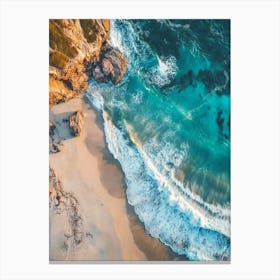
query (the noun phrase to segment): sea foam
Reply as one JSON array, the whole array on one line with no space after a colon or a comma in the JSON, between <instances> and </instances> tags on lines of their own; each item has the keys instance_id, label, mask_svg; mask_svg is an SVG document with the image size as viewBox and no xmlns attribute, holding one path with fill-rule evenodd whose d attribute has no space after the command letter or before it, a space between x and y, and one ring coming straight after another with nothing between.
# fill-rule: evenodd
<instances>
[{"instance_id":1,"label":"sea foam","mask_svg":"<svg viewBox=\"0 0 280 280\"><path fill-rule=\"evenodd\" d=\"M158 238L175 252L182 254L193 260L214 260L229 259L230 249L230 239L217 231L211 229L210 221L207 225L207 217L202 215L206 213L202 211L204 207L199 208L195 202L191 203L191 198L188 202L184 201L186 197L178 189L170 187L170 182L157 169L149 158L137 143L137 139L132 137L127 139L128 132L124 129L119 129L113 124L109 115L100 105L104 100L98 91L89 89L87 95L89 99L96 108L101 111L104 122L104 130L108 147L113 156L119 161L125 174L127 188L126 192L128 201L134 208L136 213L144 224L146 231L154 237Z\"/></svg>"},{"instance_id":2,"label":"sea foam","mask_svg":"<svg viewBox=\"0 0 280 280\"><path fill-rule=\"evenodd\" d=\"M134 31L132 25L128 22L124 20L120 20L118 26L115 20L112 20L111 23L109 41L112 46L118 49L126 55L128 59L129 63L129 70L133 72L144 69L144 71L139 71L146 73L143 77L156 86L161 87L165 85L170 83L175 76L178 69L175 56L161 57L156 56L156 60L154 57L154 53L148 44L141 40L138 35ZM144 63L148 61L149 63Z\"/></svg>"},{"instance_id":3,"label":"sea foam","mask_svg":"<svg viewBox=\"0 0 280 280\"><path fill-rule=\"evenodd\" d=\"M190 187L182 183L174 174L180 166L182 159L188 155L188 143L183 143L177 148L171 145L169 141L162 139L158 142L152 142L141 143L132 127L125 121L117 126L113 123L108 107L118 108L125 112L124 104L121 100L126 97L126 88L124 84L128 81L123 81L121 86L115 86L108 84L101 85L91 80L87 95L89 100L103 115L105 137L109 150L120 163L124 172L127 187L126 192L128 201L134 208L136 213L145 226L145 230L152 236L158 238L175 252L182 254L193 260L221 260L230 258L230 209L228 205L215 205L204 202L201 197L190 191ZM141 77L159 87L171 81L177 70L176 59L172 57L164 58L155 57L148 45L141 41L129 22L123 21L111 21L110 36L110 43L124 53L129 59L128 73L132 74L147 73ZM139 105L143 99L143 93L140 89L130 97L134 105ZM108 92L115 95L113 99L104 101ZM158 76L154 81L150 79L153 72ZM148 68L142 64L144 60L150 62ZM169 131L170 135L165 136L172 138L172 131ZM171 121L166 115L166 123ZM149 124L144 128L149 129Z\"/></svg>"},{"instance_id":4,"label":"sea foam","mask_svg":"<svg viewBox=\"0 0 280 280\"><path fill-rule=\"evenodd\" d=\"M176 58L174 56L170 56L166 58L161 58L157 57L157 64L153 67L149 69L148 74L150 78L150 81L155 85L159 87L161 87L170 83L174 78L176 74L177 70Z\"/></svg>"}]
</instances>

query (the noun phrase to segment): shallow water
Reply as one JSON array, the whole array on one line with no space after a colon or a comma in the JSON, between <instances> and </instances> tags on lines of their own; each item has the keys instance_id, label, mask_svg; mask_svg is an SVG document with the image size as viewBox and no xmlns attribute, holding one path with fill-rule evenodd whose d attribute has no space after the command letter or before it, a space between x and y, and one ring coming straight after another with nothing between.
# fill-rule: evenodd
<instances>
[{"instance_id":1,"label":"shallow water","mask_svg":"<svg viewBox=\"0 0 280 280\"><path fill-rule=\"evenodd\" d=\"M230 29L228 20L111 20L110 44L124 53L129 61L127 72L120 84L99 84L92 80L87 95L92 104L102 112L106 139L110 151L120 163L125 174L127 187L127 199L145 226L146 231L154 237L158 238L175 252L194 260L230 260Z\"/></svg>"}]
</instances>

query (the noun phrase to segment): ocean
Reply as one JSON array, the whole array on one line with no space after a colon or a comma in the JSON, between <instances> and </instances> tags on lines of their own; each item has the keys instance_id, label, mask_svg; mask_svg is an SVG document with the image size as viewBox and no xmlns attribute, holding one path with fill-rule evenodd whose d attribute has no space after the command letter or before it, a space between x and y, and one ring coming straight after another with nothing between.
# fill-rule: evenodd
<instances>
[{"instance_id":1,"label":"ocean","mask_svg":"<svg viewBox=\"0 0 280 280\"><path fill-rule=\"evenodd\" d=\"M230 20L111 20L109 43L127 56L128 62L127 72L118 86L111 83L101 83L91 80L86 94L88 99L103 117L106 142L111 153L119 161L125 175L127 200L145 226L146 232L168 246L175 252L195 261L230 261Z\"/></svg>"}]
</instances>

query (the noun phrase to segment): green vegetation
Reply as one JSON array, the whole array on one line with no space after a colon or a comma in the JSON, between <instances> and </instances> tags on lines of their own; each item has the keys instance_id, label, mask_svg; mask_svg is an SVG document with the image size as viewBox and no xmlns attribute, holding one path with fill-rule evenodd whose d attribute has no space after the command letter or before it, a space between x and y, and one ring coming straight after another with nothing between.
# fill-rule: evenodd
<instances>
[{"instance_id":1,"label":"green vegetation","mask_svg":"<svg viewBox=\"0 0 280 280\"><path fill-rule=\"evenodd\" d=\"M95 42L97 37L98 31L98 26L93 20L85 19L81 19L80 22L83 32L84 36L86 39L88 43L90 43Z\"/></svg>"},{"instance_id":2,"label":"green vegetation","mask_svg":"<svg viewBox=\"0 0 280 280\"><path fill-rule=\"evenodd\" d=\"M77 49L73 46L72 46L70 38L65 35L62 28L61 29L61 24L55 20L50 20L49 23L49 42L50 46L53 50L57 50L60 54L56 54L60 56L59 62L62 58L62 55L64 55L63 60L66 57L70 58L74 58L78 53Z\"/></svg>"},{"instance_id":3,"label":"green vegetation","mask_svg":"<svg viewBox=\"0 0 280 280\"><path fill-rule=\"evenodd\" d=\"M59 68L63 68L67 63L68 59L69 58L62 53L58 51L57 52L51 53L49 57L49 65Z\"/></svg>"}]
</instances>

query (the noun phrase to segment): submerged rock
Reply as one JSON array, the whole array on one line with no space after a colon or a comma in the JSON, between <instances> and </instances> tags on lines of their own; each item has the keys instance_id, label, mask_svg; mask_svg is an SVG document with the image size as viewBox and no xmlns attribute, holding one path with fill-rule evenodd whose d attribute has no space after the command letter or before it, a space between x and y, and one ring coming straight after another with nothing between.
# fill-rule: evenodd
<instances>
[{"instance_id":1,"label":"submerged rock","mask_svg":"<svg viewBox=\"0 0 280 280\"><path fill-rule=\"evenodd\" d=\"M82 111L76 111L71 117L70 115L69 121L69 125L72 130L72 131L75 136L79 136L81 133L84 123L84 115Z\"/></svg>"}]
</instances>

